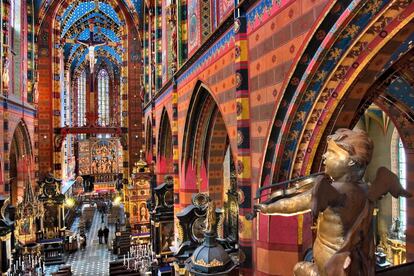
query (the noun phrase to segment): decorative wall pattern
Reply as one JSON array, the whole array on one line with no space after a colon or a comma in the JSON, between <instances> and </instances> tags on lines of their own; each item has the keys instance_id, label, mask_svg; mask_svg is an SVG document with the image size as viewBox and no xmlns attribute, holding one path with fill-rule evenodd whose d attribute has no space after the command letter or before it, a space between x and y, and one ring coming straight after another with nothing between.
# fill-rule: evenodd
<instances>
[{"instance_id":1,"label":"decorative wall pattern","mask_svg":"<svg viewBox=\"0 0 414 276\"><path fill-rule=\"evenodd\" d=\"M217 25L219 25L225 18L225 17L229 15L231 10L234 8L234 1L232 0L216 0L217 8L218 12L217 13L218 20Z\"/></svg>"},{"instance_id":2,"label":"decorative wall pattern","mask_svg":"<svg viewBox=\"0 0 414 276\"><path fill-rule=\"evenodd\" d=\"M188 3L188 13L187 11L188 19L188 51L190 56L194 51L194 50L200 46L200 24L201 20L200 15L200 1L194 0L189 0Z\"/></svg>"},{"instance_id":3,"label":"decorative wall pattern","mask_svg":"<svg viewBox=\"0 0 414 276\"><path fill-rule=\"evenodd\" d=\"M162 83L164 83L167 81L169 74L168 69L169 67L168 62L169 64L168 55L168 43L169 45L168 34L167 20L166 9L166 1L162 1L161 27L162 33L162 52L161 50L162 56Z\"/></svg>"},{"instance_id":4,"label":"decorative wall pattern","mask_svg":"<svg viewBox=\"0 0 414 276\"><path fill-rule=\"evenodd\" d=\"M207 50L207 52L202 55L188 70L177 79L178 85L179 87L186 83L189 79L190 80L201 71L219 59L222 55L222 54L226 52L234 47L234 31L235 30L231 29L226 33L213 45Z\"/></svg>"},{"instance_id":5,"label":"decorative wall pattern","mask_svg":"<svg viewBox=\"0 0 414 276\"><path fill-rule=\"evenodd\" d=\"M250 103L252 110L251 117L252 125L251 129L252 137L252 155L254 160L252 164L252 180L254 184L259 178L263 164L262 160L273 118L275 108L280 104L280 100L283 94L283 85L300 51L302 45L310 33L314 31L312 28L321 12L330 4L325 1L292 1L287 4L277 13L266 22L261 24L259 28L251 32L248 36L249 53ZM271 181L265 173L261 183L265 185ZM265 166L265 170L268 168L269 162ZM269 143L269 147L273 145Z\"/></svg>"},{"instance_id":6,"label":"decorative wall pattern","mask_svg":"<svg viewBox=\"0 0 414 276\"><path fill-rule=\"evenodd\" d=\"M279 11L286 5L293 1L287 0L264 0L258 2L256 6L248 10L246 14L248 25L247 33L249 33L259 27Z\"/></svg>"}]
</instances>

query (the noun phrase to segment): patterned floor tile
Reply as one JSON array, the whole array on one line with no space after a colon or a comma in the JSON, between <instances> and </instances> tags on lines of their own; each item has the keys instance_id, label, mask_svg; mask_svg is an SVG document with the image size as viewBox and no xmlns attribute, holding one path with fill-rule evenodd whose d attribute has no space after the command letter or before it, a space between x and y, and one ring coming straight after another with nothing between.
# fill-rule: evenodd
<instances>
[{"instance_id":1,"label":"patterned floor tile","mask_svg":"<svg viewBox=\"0 0 414 276\"><path fill-rule=\"evenodd\" d=\"M100 227L104 225L101 222L101 217L99 213L95 211L93 222L89 231L86 235L87 237L87 245L85 250L79 250L67 256L67 259L65 265L70 265L72 269L73 275L85 276L94 275L109 275L109 263L118 257L110 252L108 245L103 244L99 244L97 233ZM46 268L46 275L51 275L51 273L58 270L59 266L50 266ZM114 235L115 227L110 225L109 226L109 241L111 241ZM72 226L72 231L77 232L78 218Z\"/></svg>"}]
</instances>

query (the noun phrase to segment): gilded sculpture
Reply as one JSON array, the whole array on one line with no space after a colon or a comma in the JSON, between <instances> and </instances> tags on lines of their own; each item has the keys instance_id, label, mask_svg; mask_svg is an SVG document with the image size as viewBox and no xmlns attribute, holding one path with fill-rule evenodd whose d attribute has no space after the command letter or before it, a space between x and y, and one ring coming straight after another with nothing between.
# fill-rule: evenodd
<instances>
[{"instance_id":1,"label":"gilded sculpture","mask_svg":"<svg viewBox=\"0 0 414 276\"><path fill-rule=\"evenodd\" d=\"M214 201L210 201L208 204L207 209L206 219L205 220L206 230L208 233L212 233L215 232L216 218L216 213L215 211L216 207Z\"/></svg>"},{"instance_id":2,"label":"gilded sculpture","mask_svg":"<svg viewBox=\"0 0 414 276\"><path fill-rule=\"evenodd\" d=\"M294 275L375 275L375 249L373 235L372 220L374 203L388 192L395 197L403 196L408 197L412 196L400 184L398 177L394 173L383 167L379 168L375 179L371 185L364 182L363 177L367 166L371 160L373 148L373 142L364 131L344 129L338 129L335 134L328 137L327 150L323 156L325 168L325 174L301 180L296 186L300 192L267 204L256 204L255 210L262 213L272 215L287 215L310 212L317 226L317 232L313 247L314 262L298 262L294 268Z\"/></svg>"}]
</instances>

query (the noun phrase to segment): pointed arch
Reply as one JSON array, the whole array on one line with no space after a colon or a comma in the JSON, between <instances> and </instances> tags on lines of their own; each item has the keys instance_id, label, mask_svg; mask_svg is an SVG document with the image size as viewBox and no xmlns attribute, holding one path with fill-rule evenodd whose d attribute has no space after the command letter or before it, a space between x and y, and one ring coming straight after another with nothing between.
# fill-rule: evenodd
<instances>
[{"instance_id":1,"label":"pointed arch","mask_svg":"<svg viewBox=\"0 0 414 276\"><path fill-rule=\"evenodd\" d=\"M158 142L158 155L162 156L168 159L172 159L172 151L173 147L172 140L172 132L170 120L166 109L164 106L162 113L160 123Z\"/></svg>"},{"instance_id":2,"label":"pointed arch","mask_svg":"<svg viewBox=\"0 0 414 276\"><path fill-rule=\"evenodd\" d=\"M6 192L9 192L10 197L10 201L12 205L17 206L19 198L23 196L24 188L24 181L34 176L30 173L32 172L33 157L32 146L30 137L29 132L26 125L23 120L18 123L13 133L13 137L11 141L9 156L9 179L8 184L6 187Z\"/></svg>"},{"instance_id":3,"label":"pointed arch","mask_svg":"<svg viewBox=\"0 0 414 276\"><path fill-rule=\"evenodd\" d=\"M98 90L98 115L99 125L104 126L108 126L110 122L110 110L109 106L110 106L109 100L110 96L109 76L108 72L105 68L101 68L98 72L98 79L97 77L98 86L97 84Z\"/></svg>"},{"instance_id":4,"label":"pointed arch","mask_svg":"<svg viewBox=\"0 0 414 276\"><path fill-rule=\"evenodd\" d=\"M158 169L159 173L165 173L169 174L173 173L173 151L172 130L170 120L166 108L164 107L162 112L159 129L158 141L158 145L157 158L159 165Z\"/></svg>"},{"instance_id":5,"label":"pointed arch","mask_svg":"<svg viewBox=\"0 0 414 276\"><path fill-rule=\"evenodd\" d=\"M265 184L268 179L273 182L308 174L322 170L322 155L326 148L326 137L338 128L353 128L361 115L372 102L384 110L399 130L405 148L409 149L407 156L407 167L413 166L414 157L411 153L414 148L414 114L413 104L407 104L414 92L412 83L406 81L414 76L414 72L409 66L414 60L414 53L409 43L413 40L414 26L414 2L398 2L380 1L378 6L372 6L368 1L352 1L350 13L342 13L341 17L322 28L328 18L332 16L333 10L328 13L316 31L319 35L312 36L313 44L309 44L298 60L297 66L287 81L274 117L262 167L261 184ZM404 97L394 92L399 89L390 89L397 79L404 80L409 89ZM414 260L414 243L408 242L413 238L407 234L407 260ZM413 233L414 222L410 219L407 223L407 233ZM407 189L413 192L414 184L412 179L407 180ZM408 214L414 210L414 206L411 200L407 200ZM377 29L378 24L383 27Z\"/></svg>"},{"instance_id":6,"label":"pointed arch","mask_svg":"<svg viewBox=\"0 0 414 276\"><path fill-rule=\"evenodd\" d=\"M263 185L267 179L274 181L309 173L310 169L309 165L313 160L319 142L322 136L320 131L326 128L335 110L340 111L348 92L355 89L354 81L359 79L359 74L368 72L366 66L371 65L372 69L378 70L379 66L372 61L378 54L384 46L391 45L396 49L396 42L401 43L410 33L413 4L408 2L401 5L395 2L390 4L386 1L380 1L376 6L366 1L352 0L330 5L326 13L316 25L315 31L309 37L308 42L298 56L290 73L282 89L280 105L276 107L262 167L261 184ZM382 64L389 59L388 52L383 50L387 57L377 60ZM375 29L376 24L379 24L385 28ZM364 51L368 46L371 51ZM358 104L352 108L357 109ZM371 73L372 78L376 75Z\"/></svg>"},{"instance_id":7,"label":"pointed arch","mask_svg":"<svg viewBox=\"0 0 414 276\"><path fill-rule=\"evenodd\" d=\"M152 161L152 157L153 151L152 152L153 144L152 138L153 136L153 132L151 120L151 117L148 117L147 120L145 128L145 151L147 156L147 160L150 161Z\"/></svg>"},{"instance_id":8,"label":"pointed arch","mask_svg":"<svg viewBox=\"0 0 414 276\"><path fill-rule=\"evenodd\" d=\"M206 85L199 81L196 85L189 106L186 119L181 159L184 168L185 182L186 188L203 192L208 192L210 196L216 203L219 207L223 205L223 178L224 170L223 165L226 153L229 148L229 137L224 119L217 103L212 94ZM231 153L231 160L234 160Z\"/></svg>"}]
</instances>

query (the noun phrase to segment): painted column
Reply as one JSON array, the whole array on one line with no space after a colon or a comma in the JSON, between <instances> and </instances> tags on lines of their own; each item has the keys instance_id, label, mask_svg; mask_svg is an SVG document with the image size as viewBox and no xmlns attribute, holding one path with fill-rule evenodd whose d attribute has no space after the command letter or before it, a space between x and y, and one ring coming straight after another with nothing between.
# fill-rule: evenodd
<instances>
[{"instance_id":1,"label":"painted column","mask_svg":"<svg viewBox=\"0 0 414 276\"><path fill-rule=\"evenodd\" d=\"M142 148L142 103L140 95L141 91L141 58L140 47L138 34L134 31L130 31L128 37L128 73L129 71L128 78L128 129L129 141L128 143L129 157L128 161L130 165L128 175L132 173L133 165L140 157L139 153Z\"/></svg>"},{"instance_id":2,"label":"painted column","mask_svg":"<svg viewBox=\"0 0 414 276\"><path fill-rule=\"evenodd\" d=\"M34 98L34 85L35 81L34 70L34 49L35 45L34 40L34 8L32 0L27 0L27 57L27 100L29 103L33 103Z\"/></svg>"},{"instance_id":3,"label":"painted column","mask_svg":"<svg viewBox=\"0 0 414 276\"><path fill-rule=\"evenodd\" d=\"M407 262L411 262L414 261L414 219L412 219L414 212L414 198L406 198L407 207L406 205L407 211L406 216L407 216L406 239L406 254ZM405 148L406 154L406 187L409 192L414 195L414 148Z\"/></svg>"},{"instance_id":4,"label":"painted column","mask_svg":"<svg viewBox=\"0 0 414 276\"><path fill-rule=\"evenodd\" d=\"M5 182L9 185L10 157L9 155L10 147L11 146L8 141L10 141L9 134L8 109L7 98L9 91L10 81L5 81L4 79L5 75L3 76L5 70L7 70L7 75L10 80L10 70L9 45L9 32L10 8L10 4L4 1L1 2L2 7L1 12L1 23L2 28L1 47L2 51L1 56L1 75L2 79L0 84L1 86L1 94L5 97L3 100L3 128L3 153L2 157L4 164L4 174L3 178ZM10 185L6 188L10 190Z\"/></svg>"},{"instance_id":5,"label":"painted column","mask_svg":"<svg viewBox=\"0 0 414 276\"><path fill-rule=\"evenodd\" d=\"M121 38L123 42L123 48L127 50L125 52L123 55L123 62L121 68L120 92L121 98L121 127L125 128L128 127L128 112L129 108L128 103L128 63L129 53L130 49L129 48L127 31L125 30L126 26L124 23L121 30ZM122 134L124 140L123 147L123 179L128 179L129 175L129 146L128 144L130 135L126 132Z\"/></svg>"},{"instance_id":6,"label":"painted column","mask_svg":"<svg viewBox=\"0 0 414 276\"><path fill-rule=\"evenodd\" d=\"M188 44L187 15L187 0L177 0L179 6L178 9L178 54L177 52L178 60L178 64L177 68L178 68L187 60L188 56Z\"/></svg>"},{"instance_id":7,"label":"painted column","mask_svg":"<svg viewBox=\"0 0 414 276\"><path fill-rule=\"evenodd\" d=\"M151 49L150 58L150 64L153 64L151 71L150 91L151 109L151 149L150 147L153 165L156 163L156 149L155 142L156 144L155 131L156 122L155 117L155 106L154 97L156 93L160 86L161 79L159 75L161 71L161 65L158 63L161 62L161 14L161 0L155 2L156 3L153 14L154 14L150 19L150 35L149 40ZM155 166L154 171L155 173Z\"/></svg>"},{"instance_id":8,"label":"painted column","mask_svg":"<svg viewBox=\"0 0 414 276\"><path fill-rule=\"evenodd\" d=\"M156 134L155 128L156 126L156 122L155 105L155 101L153 100L151 100L151 125L152 131L151 136L152 134L151 141L152 159L153 164L156 164L157 160ZM157 173L157 171L155 171L153 172ZM153 169L155 170L155 168Z\"/></svg>"},{"instance_id":9,"label":"painted column","mask_svg":"<svg viewBox=\"0 0 414 276\"><path fill-rule=\"evenodd\" d=\"M143 98L144 103L148 102L150 98L150 81L151 67L150 60L151 62L150 55L150 34L151 36L150 29L150 16L146 6L145 5L143 32L143 50L142 48L143 57L142 57L144 72L143 76L143 80L144 94L140 96Z\"/></svg>"},{"instance_id":10,"label":"painted column","mask_svg":"<svg viewBox=\"0 0 414 276\"><path fill-rule=\"evenodd\" d=\"M157 92L162 86L162 2L161 0L157 0L156 2L155 11L155 68L156 72L155 77L156 77L155 82L155 91Z\"/></svg>"},{"instance_id":11,"label":"painted column","mask_svg":"<svg viewBox=\"0 0 414 276\"><path fill-rule=\"evenodd\" d=\"M248 44L246 30L247 32L247 20L245 16L245 12L240 8L235 10L235 21L234 25L235 31L235 74L237 114L237 158L236 167L238 188L242 195L239 207L239 246L246 256L246 261L240 266L240 275L252 275L252 267L253 263L252 254L253 228L252 221L246 220L246 215L252 211L251 165L250 142L250 110L248 78ZM236 6L238 5L237 0L236 1Z\"/></svg>"},{"instance_id":12,"label":"painted column","mask_svg":"<svg viewBox=\"0 0 414 276\"><path fill-rule=\"evenodd\" d=\"M174 214L178 213L180 210L180 190L179 171L180 167L179 162L178 134L178 96L177 83L174 75L173 78L172 101L172 116L171 125L172 133L173 155L173 176L174 208ZM176 230L175 233L179 233ZM174 215L175 220L176 216Z\"/></svg>"},{"instance_id":13,"label":"painted column","mask_svg":"<svg viewBox=\"0 0 414 276\"><path fill-rule=\"evenodd\" d=\"M58 55L54 58L55 62L54 77L54 81L53 106L53 127L54 131L53 140L53 144L54 154L53 158L54 166L54 173L55 177L61 179L62 177L62 167L61 160L62 158L61 153L62 137L60 136L61 118L61 113L62 107L61 102L61 97L64 93L60 90L65 90L64 83L64 63L63 48L58 49Z\"/></svg>"}]
</instances>

